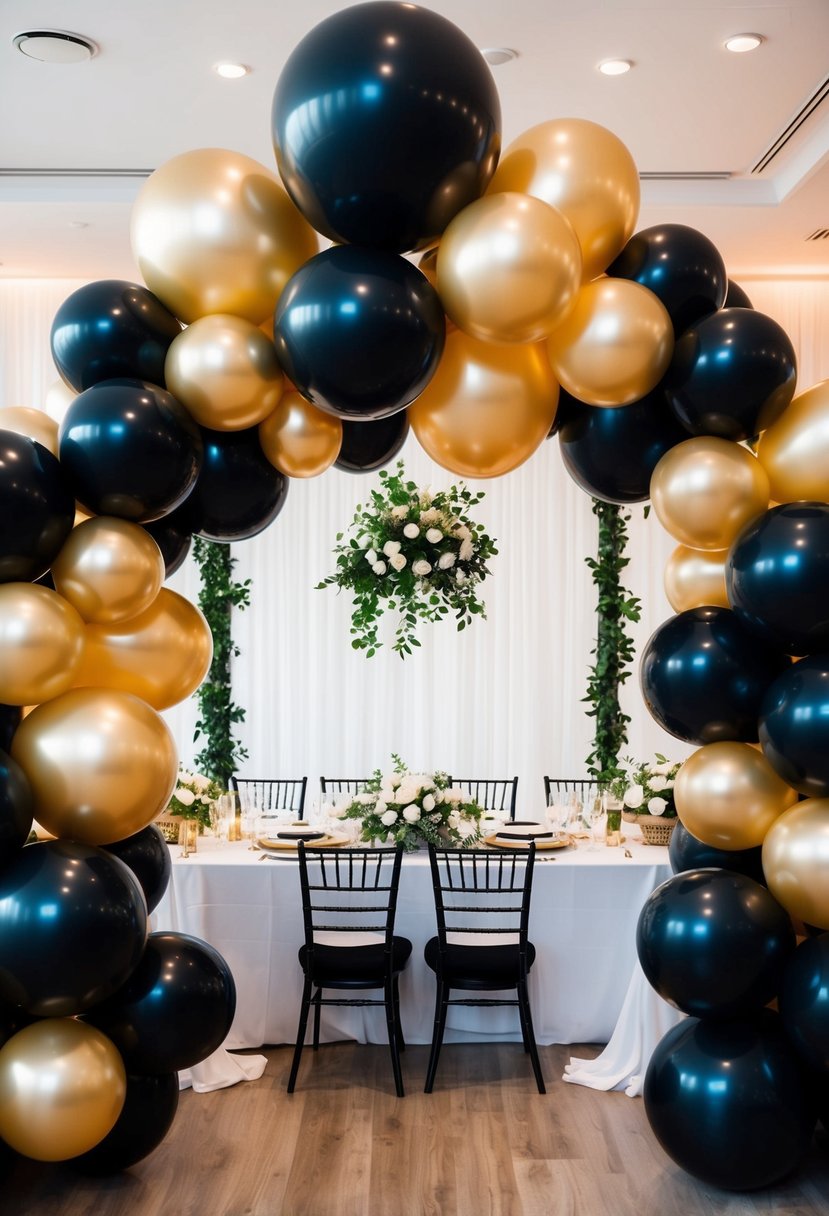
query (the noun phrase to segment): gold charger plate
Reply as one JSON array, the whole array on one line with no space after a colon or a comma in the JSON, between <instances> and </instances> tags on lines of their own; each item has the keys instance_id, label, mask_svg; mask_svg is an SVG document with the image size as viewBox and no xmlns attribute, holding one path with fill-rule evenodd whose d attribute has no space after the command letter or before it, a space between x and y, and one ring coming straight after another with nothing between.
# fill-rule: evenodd
<instances>
[{"instance_id":1,"label":"gold charger plate","mask_svg":"<svg viewBox=\"0 0 829 1216\"><path fill-rule=\"evenodd\" d=\"M256 843L260 848L272 851L276 850L296 852L301 837L280 840L263 837L256 839ZM349 839L347 835L329 833L319 838L305 841L309 847L336 848L348 843Z\"/></svg>"},{"instance_id":2,"label":"gold charger plate","mask_svg":"<svg viewBox=\"0 0 829 1216\"><path fill-rule=\"evenodd\" d=\"M505 838L500 839L495 835L491 835L484 838L484 843L492 847L512 849L526 849L532 841L519 839L509 840ZM535 839L536 851L564 848L570 846L572 842L570 837L565 838Z\"/></svg>"}]
</instances>

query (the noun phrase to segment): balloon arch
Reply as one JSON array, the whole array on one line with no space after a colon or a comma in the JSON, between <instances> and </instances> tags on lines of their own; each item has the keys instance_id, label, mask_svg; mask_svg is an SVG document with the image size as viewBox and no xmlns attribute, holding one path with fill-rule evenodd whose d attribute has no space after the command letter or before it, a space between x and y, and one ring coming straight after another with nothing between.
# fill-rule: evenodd
<instances>
[{"instance_id":1,"label":"balloon arch","mask_svg":"<svg viewBox=\"0 0 829 1216\"><path fill-rule=\"evenodd\" d=\"M273 132L279 175L235 152L207 148L179 155L152 174L135 203L131 239L146 286L105 280L73 292L54 317L52 355L73 396L57 435L35 410L5 410L0 450L0 692L3 737L0 834L0 1135L13 1149L40 1160L77 1159L115 1170L140 1159L164 1136L176 1106L175 1074L222 1042L233 1015L233 979L211 947L176 934L147 934L147 918L170 874L152 819L167 805L178 770L174 743L158 711L193 693L210 666L211 635L198 609L162 585L195 534L222 543L251 537L277 518L292 478L317 476L333 463L357 473L381 467L399 450L409 426L436 462L462 476L508 474L556 431L568 472L590 495L614 503L650 500L677 545L665 577L675 615L651 637L642 659L643 698L657 722L697 748L677 777L676 801L685 834L682 871L652 895L639 922L639 955L656 989L692 1016L660 1043L648 1074L645 1106L658 1139L681 1166L721 1186L756 1187L779 1179L802 1158L815 1123L813 1094L800 1069L829 1070L829 934L796 947L792 921L829 930L829 503L829 382L795 396L795 354L785 332L730 283L716 247L694 229L668 223L635 233L640 184L632 156L614 134L585 119L555 119L530 129L500 154L500 105L489 69L469 38L436 12L386 0L343 10L314 27L288 58L274 95ZM24 847L34 815L57 839ZM159 1003L153 979L163 967L170 980ZM317 232L336 243L319 253Z\"/></svg>"}]
</instances>

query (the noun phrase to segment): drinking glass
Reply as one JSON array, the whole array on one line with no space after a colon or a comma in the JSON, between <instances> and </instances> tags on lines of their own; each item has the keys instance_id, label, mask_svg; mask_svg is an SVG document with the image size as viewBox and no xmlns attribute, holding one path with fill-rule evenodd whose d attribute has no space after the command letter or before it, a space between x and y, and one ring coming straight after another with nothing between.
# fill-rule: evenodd
<instances>
[{"instance_id":1,"label":"drinking glass","mask_svg":"<svg viewBox=\"0 0 829 1216\"><path fill-rule=\"evenodd\" d=\"M591 841L589 846L590 850L597 850L605 844L606 838L606 810L602 797L598 794L590 805L588 813L588 820L590 828Z\"/></svg>"},{"instance_id":2,"label":"drinking glass","mask_svg":"<svg viewBox=\"0 0 829 1216\"><path fill-rule=\"evenodd\" d=\"M577 791L569 791L566 796L566 802L565 831L571 835L576 835L582 831L582 802Z\"/></svg>"}]
</instances>

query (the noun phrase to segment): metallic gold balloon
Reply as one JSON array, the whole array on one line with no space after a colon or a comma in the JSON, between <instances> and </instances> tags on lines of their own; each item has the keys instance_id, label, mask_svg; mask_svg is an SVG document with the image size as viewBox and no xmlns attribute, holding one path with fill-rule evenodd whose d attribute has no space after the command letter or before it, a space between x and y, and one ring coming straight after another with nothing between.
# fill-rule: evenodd
<instances>
[{"instance_id":1,"label":"metallic gold balloon","mask_svg":"<svg viewBox=\"0 0 829 1216\"><path fill-rule=\"evenodd\" d=\"M674 611L678 613L699 606L716 606L729 607L725 578L725 566L728 550L706 551L692 549L680 544L671 555L665 568L664 581L666 595Z\"/></svg>"},{"instance_id":2,"label":"metallic gold balloon","mask_svg":"<svg viewBox=\"0 0 829 1216\"><path fill-rule=\"evenodd\" d=\"M172 341L165 360L165 376L167 388L186 408L200 425L217 430L245 429L258 424L276 408L284 390L284 379L273 342L266 337L262 330L246 320L228 315L215 315L198 319Z\"/></svg>"},{"instance_id":3,"label":"metallic gold balloon","mask_svg":"<svg viewBox=\"0 0 829 1216\"><path fill-rule=\"evenodd\" d=\"M12 407L0 410L0 430L7 430L30 438L48 449L53 455L58 456L58 423L44 411L27 407Z\"/></svg>"},{"instance_id":4,"label":"metallic gold balloon","mask_svg":"<svg viewBox=\"0 0 829 1216\"><path fill-rule=\"evenodd\" d=\"M62 422L67 410L78 394L61 379L57 379L50 384L46 392L44 405L45 411L58 425Z\"/></svg>"},{"instance_id":5,"label":"metallic gold balloon","mask_svg":"<svg viewBox=\"0 0 829 1216\"><path fill-rule=\"evenodd\" d=\"M71 688L80 663L84 642L83 621L74 607L54 591L33 583L8 583L0 586L0 704L23 706L48 701Z\"/></svg>"},{"instance_id":6,"label":"metallic gold balloon","mask_svg":"<svg viewBox=\"0 0 829 1216\"><path fill-rule=\"evenodd\" d=\"M769 500L768 477L755 455L735 442L711 436L703 436L689 439L672 448L661 458L652 475L650 489L654 511L665 529L678 541L692 549L721 550L729 548L737 533L752 519L767 509Z\"/></svg>"},{"instance_id":7,"label":"metallic gold balloon","mask_svg":"<svg viewBox=\"0 0 829 1216\"><path fill-rule=\"evenodd\" d=\"M335 462L340 451L343 433L342 423L339 418L317 408L294 390L286 393L274 411L259 426L260 443L267 458L279 471L290 477L309 478L321 474Z\"/></svg>"},{"instance_id":8,"label":"metallic gold balloon","mask_svg":"<svg viewBox=\"0 0 829 1216\"><path fill-rule=\"evenodd\" d=\"M722 741L708 744L692 754L684 763L677 774L674 793L678 816L689 831L706 844L725 850L743 850L761 845L768 831L783 812L797 801L798 794L779 777L761 752L742 742Z\"/></svg>"},{"instance_id":9,"label":"metallic gold balloon","mask_svg":"<svg viewBox=\"0 0 829 1216\"><path fill-rule=\"evenodd\" d=\"M762 860L764 873L770 891L782 906L793 916L810 925L829 930L829 811L829 799L807 799L794 806L778 819L769 831L763 844Z\"/></svg>"},{"instance_id":10,"label":"metallic gold balloon","mask_svg":"<svg viewBox=\"0 0 829 1216\"><path fill-rule=\"evenodd\" d=\"M96 845L122 840L146 827L167 805L176 781L178 760L174 737L162 717L142 700L128 693L106 689L78 688L34 709L19 725L12 740L12 756L24 770L32 789L35 819L56 836Z\"/></svg>"},{"instance_id":11,"label":"metallic gold balloon","mask_svg":"<svg viewBox=\"0 0 829 1216\"><path fill-rule=\"evenodd\" d=\"M498 345L481 341L456 330L448 334L439 368L426 388L408 409L410 423L421 445L437 463L455 473L476 478L497 477L512 470L528 459L548 434L556 413L559 392L543 344L523 345Z\"/></svg>"},{"instance_id":12,"label":"metallic gold balloon","mask_svg":"<svg viewBox=\"0 0 829 1216\"><path fill-rule=\"evenodd\" d=\"M64 1161L85 1153L101 1141L113 1128L123 1108L126 1094L126 1071L120 1054L112 1042L95 1027L72 1018L50 1018L34 1022L10 1038L0 1050L0 1135L16 1152L39 1161Z\"/></svg>"},{"instance_id":13,"label":"metallic gold balloon","mask_svg":"<svg viewBox=\"0 0 829 1216\"><path fill-rule=\"evenodd\" d=\"M621 406L641 399L658 384L670 363L674 344L673 327L667 310L654 294L636 282L622 279L601 278L582 287L573 305L553 331L547 344L553 371L565 389L581 401L596 406Z\"/></svg>"},{"instance_id":14,"label":"metallic gold balloon","mask_svg":"<svg viewBox=\"0 0 829 1216\"><path fill-rule=\"evenodd\" d=\"M532 195L558 208L572 224L582 249L584 282L591 280L604 271L620 252L634 231L639 210L640 190L639 176L633 158L623 143L609 130L585 119L563 118L542 123L523 133L504 152L488 190L489 194L511 191Z\"/></svg>"},{"instance_id":15,"label":"metallic gold balloon","mask_svg":"<svg viewBox=\"0 0 829 1216\"><path fill-rule=\"evenodd\" d=\"M272 312L289 277L318 250L317 238L272 172L252 159L234 151L210 148L188 151L167 161L144 183L133 209L131 232L133 252L146 284L178 318L188 323L212 313L240 316L258 325Z\"/></svg>"},{"instance_id":16,"label":"metallic gold balloon","mask_svg":"<svg viewBox=\"0 0 829 1216\"><path fill-rule=\"evenodd\" d=\"M771 497L778 503L801 501L824 501L827 497L829 461L829 380L823 380L795 398L776 422L760 436L756 455L769 476Z\"/></svg>"},{"instance_id":17,"label":"metallic gold balloon","mask_svg":"<svg viewBox=\"0 0 829 1216\"><path fill-rule=\"evenodd\" d=\"M145 529L131 522L115 517L97 516L76 524L52 566L52 575L57 591L74 606L86 622L105 624L130 619L147 609L159 593L165 577L164 560L158 545Z\"/></svg>"},{"instance_id":18,"label":"metallic gold balloon","mask_svg":"<svg viewBox=\"0 0 829 1216\"><path fill-rule=\"evenodd\" d=\"M437 287L445 312L464 332L486 341L526 343L540 341L547 337L575 300L581 281L581 252L573 227L561 213L540 200L521 194L510 192L483 197L460 211L443 233L437 256Z\"/></svg>"}]
</instances>

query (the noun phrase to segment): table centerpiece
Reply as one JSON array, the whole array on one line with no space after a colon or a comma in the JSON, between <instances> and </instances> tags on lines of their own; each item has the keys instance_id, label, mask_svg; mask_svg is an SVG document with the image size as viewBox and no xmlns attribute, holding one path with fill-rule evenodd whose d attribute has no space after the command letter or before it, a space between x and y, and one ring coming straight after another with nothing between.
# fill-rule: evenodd
<instances>
[{"instance_id":1,"label":"table centerpiece","mask_svg":"<svg viewBox=\"0 0 829 1216\"><path fill-rule=\"evenodd\" d=\"M645 844L668 845L677 820L674 793L675 778L681 766L681 762L672 762L657 752L654 761L636 762L628 756L623 761L623 773L610 784L610 794L622 801L622 816L625 820L639 825Z\"/></svg>"},{"instance_id":2,"label":"table centerpiece","mask_svg":"<svg viewBox=\"0 0 829 1216\"><path fill-rule=\"evenodd\" d=\"M198 835L207 827L211 827L211 807L224 791L219 782L203 775L179 769L176 786L165 810L157 817L156 822L168 842L181 844L185 854L196 850Z\"/></svg>"}]
</instances>

